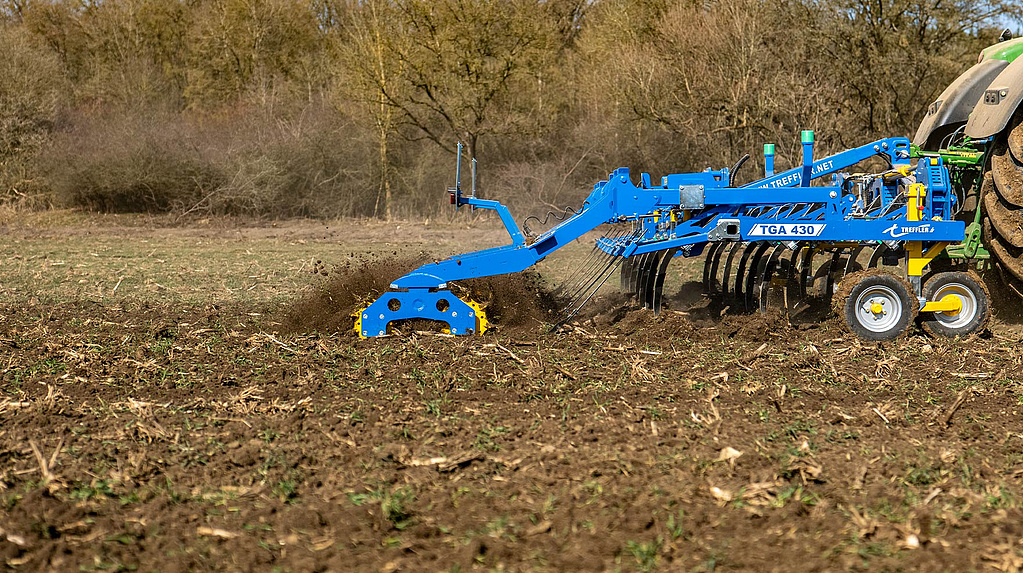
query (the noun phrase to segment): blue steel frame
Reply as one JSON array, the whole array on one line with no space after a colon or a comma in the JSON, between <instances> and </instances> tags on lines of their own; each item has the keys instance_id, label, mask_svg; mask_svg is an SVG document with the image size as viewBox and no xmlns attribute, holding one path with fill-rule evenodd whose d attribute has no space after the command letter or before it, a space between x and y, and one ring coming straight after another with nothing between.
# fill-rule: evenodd
<instances>
[{"instance_id":1,"label":"blue steel frame","mask_svg":"<svg viewBox=\"0 0 1023 573\"><path fill-rule=\"evenodd\" d=\"M595 186L580 211L528 243L506 206L497 201L476 198L463 195L456 175L456 187L450 189L452 204L497 211L510 236L512 244L458 255L419 268L391 283L391 289L361 312L361 336L382 336L391 321L412 318L424 318L448 323L451 334L466 334L477 330L472 308L447 291L447 282L523 271L544 259L549 254L603 224L629 222L643 226L641 235L598 239L598 247L612 256L630 257L661 250L678 249L676 256L694 256L710 241L769 241L895 243L920 240L926 249L938 243L963 241L966 224L952 219L955 197L950 191L949 174L938 158L925 158L912 165L908 138L887 138L819 160L813 161L813 132L803 132L803 165L774 175L772 146L766 177L740 187L729 187L729 169L664 176L657 187L644 172L639 187L632 182L628 168L619 168ZM906 205L895 202L899 180L906 182L911 173L927 190L918 216L908 217ZM887 160L893 170L864 180L840 171L877 155ZM812 180L832 175L832 185L810 187ZM448 304L443 312L436 303L443 298Z\"/></svg>"}]
</instances>

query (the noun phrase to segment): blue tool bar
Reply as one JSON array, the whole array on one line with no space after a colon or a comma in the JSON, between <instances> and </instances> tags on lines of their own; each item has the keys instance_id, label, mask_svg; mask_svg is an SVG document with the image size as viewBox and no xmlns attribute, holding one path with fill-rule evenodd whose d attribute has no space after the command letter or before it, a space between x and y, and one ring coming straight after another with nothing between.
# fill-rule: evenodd
<instances>
[{"instance_id":1,"label":"blue tool bar","mask_svg":"<svg viewBox=\"0 0 1023 573\"><path fill-rule=\"evenodd\" d=\"M898 137L883 139L824 158L813 162L810 170L812 179L833 174L872 157L879 155L885 156L892 165L908 165L910 161L909 156L910 142L907 138ZM765 188L794 187L801 186L803 167L800 166L742 186L742 188Z\"/></svg>"},{"instance_id":2,"label":"blue tool bar","mask_svg":"<svg viewBox=\"0 0 1023 573\"><path fill-rule=\"evenodd\" d=\"M821 240L962 240L964 225L951 221L935 224L928 233L909 232L899 237L886 236L880 225L860 225L865 221L849 221L847 226L839 226L854 199L843 195L838 187L809 187L786 189L784 193L764 193L763 189L797 187L803 179L803 166L736 188L724 187L729 179L727 170L665 176L661 187L640 188L632 183L628 168L619 168L610 174L608 180L597 183L581 210L527 244L507 208L498 202L465 197L458 193L455 202L497 211L510 235L513 244L458 255L442 261L425 265L393 282L391 288L444 288L449 281L519 272L535 264L560 247L573 241L603 224L621 222L654 215L659 210L681 207L683 186L702 186L702 208L693 211L690 226L709 217L721 218L728 212L737 212L746 207L802 203L822 204L830 218L827 225L835 224ZM909 140L905 138L887 138L813 162L809 166L811 177L816 178L835 173L876 155L886 156L893 165L909 165ZM675 239L659 240L657 249L645 243L642 248L648 251L715 240L707 236L711 229L693 227L686 231L675 229ZM603 245L612 255L626 256L636 253L640 243ZM739 217L743 229L754 223L779 223L750 217ZM797 237L791 233L761 239L791 240ZM837 236L844 232L855 233L849 236Z\"/></svg>"}]
</instances>

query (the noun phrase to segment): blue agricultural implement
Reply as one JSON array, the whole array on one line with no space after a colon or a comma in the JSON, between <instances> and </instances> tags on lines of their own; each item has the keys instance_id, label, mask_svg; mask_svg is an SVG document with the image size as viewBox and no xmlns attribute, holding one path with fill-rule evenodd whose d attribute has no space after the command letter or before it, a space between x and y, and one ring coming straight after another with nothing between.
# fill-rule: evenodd
<instances>
[{"instance_id":1,"label":"blue agricultural implement","mask_svg":"<svg viewBox=\"0 0 1023 573\"><path fill-rule=\"evenodd\" d=\"M765 177L737 187L733 175L738 168L666 175L656 185L645 172L636 183L627 168L619 168L595 186L580 208L544 233L527 239L503 203L482 199L462 193L458 166L455 186L449 191L452 204L496 211L510 235L511 244L458 255L421 267L394 281L390 290L356 314L356 331L363 337L383 336L394 321L425 319L444 323L451 334L482 333L488 326L482 305L457 297L448 287L455 281L523 271L569 243L598 228L606 228L589 258L559 290L567 301L567 321L618 271L623 290L634 294L640 304L658 313L669 260L705 254L703 280L707 291L721 293L749 312L777 305L795 313L812 296L838 294L837 308L854 334L870 340L890 340L906 332L917 316L936 332L951 335L967 334L980 328L989 315L988 295L978 278L963 272L930 273L924 282L924 269L949 246L964 241L966 224L955 217L960 206L942 155L918 156L907 138L887 138L822 159L814 159L814 133L803 131L801 166L774 174L774 145L765 146ZM875 174L852 173L845 171L871 158L883 158L887 168Z\"/></svg>"}]
</instances>

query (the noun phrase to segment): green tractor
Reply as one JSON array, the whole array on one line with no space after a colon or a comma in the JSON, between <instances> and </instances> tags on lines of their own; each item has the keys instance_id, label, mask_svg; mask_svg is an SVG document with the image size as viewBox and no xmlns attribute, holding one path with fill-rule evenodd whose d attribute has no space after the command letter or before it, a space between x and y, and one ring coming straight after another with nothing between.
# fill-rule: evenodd
<instances>
[{"instance_id":1,"label":"green tractor","mask_svg":"<svg viewBox=\"0 0 1023 573\"><path fill-rule=\"evenodd\" d=\"M1023 104L1023 37L1013 40L1006 30L999 43L984 49L977 63L951 83L930 106L913 140L915 152L920 156L940 155L950 167L954 187L960 192L961 217L965 217L968 224L964 243L948 248L948 256L960 262L975 262L979 268L997 269L1007 287L1018 296L1023 297Z\"/></svg>"}]
</instances>

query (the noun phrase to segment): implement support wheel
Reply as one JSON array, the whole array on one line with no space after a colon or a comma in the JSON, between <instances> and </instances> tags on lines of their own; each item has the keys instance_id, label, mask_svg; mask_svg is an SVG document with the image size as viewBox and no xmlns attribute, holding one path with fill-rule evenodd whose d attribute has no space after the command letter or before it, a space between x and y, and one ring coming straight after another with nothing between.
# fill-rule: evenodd
<instances>
[{"instance_id":1,"label":"implement support wheel","mask_svg":"<svg viewBox=\"0 0 1023 573\"><path fill-rule=\"evenodd\" d=\"M908 330L919 310L919 302L910 285L906 280L879 269L869 269L849 274L843 278L835 300L836 307L840 307L846 327L854 334L863 339L873 341L889 341L904 335Z\"/></svg>"},{"instance_id":2,"label":"implement support wheel","mask_svg":"<svg viewBox=\"0 0 1023 573\"><path fill-rule=\"evenodd\" d=\"M983 328L990 316L990 308L988 292L982 281L974 273L952 272L942 272L931 277L923 286L923 295L927 301L944 301L958 303L958 309L946 311L925 312L921 314L921 323L925 330L931 334L952 337L968 335Z\"/></svg>"}]
</instances>

